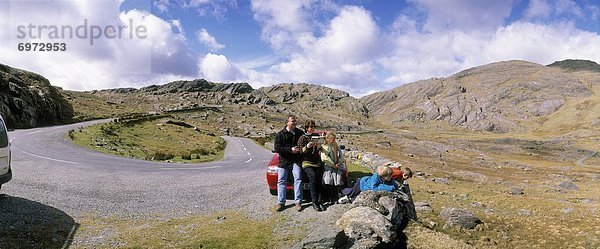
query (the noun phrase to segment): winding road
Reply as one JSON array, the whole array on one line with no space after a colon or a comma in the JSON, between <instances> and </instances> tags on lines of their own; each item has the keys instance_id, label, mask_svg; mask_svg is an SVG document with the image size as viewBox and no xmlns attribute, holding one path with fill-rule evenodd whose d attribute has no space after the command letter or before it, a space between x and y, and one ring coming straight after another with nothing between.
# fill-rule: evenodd
<instances>
[{"instance_id":1,"label":"winding road","mask_svg":"<svg viewBox=\"0 0 600 249\"><path fill-rule=\"evenodd\" d=\"M23 198L57 208L71 215L78 216L86 214L140 216L151 214L176 215L202 213L218 210L236 209L246 210L252 213L263 213L276 200L268 192L265 180L266 166L272 156L271 152L255 144L252 140L234 137L223 137L228 141L223 161L198 164L183 164L152 162L104 154L84 149L65 140L65 135L69 130L105 121L91 121L77 124L12 131L8 133L12 142L12 156L13 179L1 187L0 193Z\"/></svg>"}]
</instances>

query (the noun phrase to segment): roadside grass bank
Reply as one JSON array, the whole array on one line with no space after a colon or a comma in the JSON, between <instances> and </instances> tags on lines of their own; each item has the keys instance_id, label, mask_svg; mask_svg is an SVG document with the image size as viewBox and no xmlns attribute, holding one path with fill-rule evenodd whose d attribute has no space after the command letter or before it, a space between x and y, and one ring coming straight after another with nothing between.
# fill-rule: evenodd
<instances>
[{"instance_id":1,"label":"roadside grass bank","mask_svg":"<svg viewBox=\"0 0 600 249\"><path fill-rule=\"evenodd\" d=\"M272 217L260 220L250 218L242 212L236 211L222 211L204 215L191 215L179 218L164 218L159 216L146 218L101 217L91 214L84 217L79 221L81 225L76 234L71 248L113 248L117 247L124 248L274 248L273 228L276 218Z\"/></svg>"},{"instance_id":2,"label":"roadside grass bank","mask_svg":"<svg viewBox=\"0 0 600 249\"><path fill-rule=\"evenodd\" d=\"M168 115L157 119L132 123L124 122L113 122L91 126L69 131L68 138L76 144L99 152L147 160L167 161L185 163L198 163L219 160L223 158L226 141L219 137L200 132L191 127L183 126Z\"/></svg>"}]
</instances>

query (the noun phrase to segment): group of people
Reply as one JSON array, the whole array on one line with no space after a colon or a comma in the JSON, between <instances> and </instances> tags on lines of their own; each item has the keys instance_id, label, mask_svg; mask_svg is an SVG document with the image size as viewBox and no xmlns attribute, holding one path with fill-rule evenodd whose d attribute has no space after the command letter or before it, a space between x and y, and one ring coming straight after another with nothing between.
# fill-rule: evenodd
<instances>
[{"instance_id":1,"label":"group of people","mask_svg":"<svg viewBox=\"0 0 600 249\"><path fill-rule=\"evenodd\" d=\"M351 187L340 190L345 184L343 175L346 170L346 164L342 150L336 141L336 134L332 131L327 131L322 134L316 133L316 126L314 120L307 120L304 124L304 132L297 127L297 118L293 115L289 115L285 127L275 135L274 149L279 155L277 191L278 195L278 202L275 208L279 212L285 209L286 195L286 183L290 170L293 175L294 183L294 208L301 212L303 195L302 186L302 173L305 172L309 181L309 187L313 208L319 212L326 210L326 203L331 205L337 202L343 203L353 200L361 191L370 190L379 191L377 190L392 191L399 188L396 179L408 179L413 175L407 167L404 173L400 171L396 172L390 166L380 166L373 175L361 178ZM324 142L313 138L324 136Z\"/></svg>"}]
</instances>

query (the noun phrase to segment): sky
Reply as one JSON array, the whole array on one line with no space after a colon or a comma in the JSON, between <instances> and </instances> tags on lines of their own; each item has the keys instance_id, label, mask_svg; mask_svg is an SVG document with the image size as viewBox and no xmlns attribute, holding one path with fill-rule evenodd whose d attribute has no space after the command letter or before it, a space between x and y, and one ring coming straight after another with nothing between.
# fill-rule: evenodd
<instances>
[{"instance_id":1,"label":"sky","mask_svg":"<svg viewBox=\"0 0 600 249\"><path fill-rule=\"evenodd\" d=\"M596 0L306 0L67 0L54 1L33 0L0 0L0 63L38 73L49 79L51 84L70 90L87 90L143 86L200 78L219 83L246 82L255 88L282 83L311 83L339 89L358 97L424 79L449 76L462 70L499 61L524 60L544 65L564 59L582 59L600 62L600 1ZM51 51L32 51L35 43L50 43Z\"/></svg>"}]
</instances>

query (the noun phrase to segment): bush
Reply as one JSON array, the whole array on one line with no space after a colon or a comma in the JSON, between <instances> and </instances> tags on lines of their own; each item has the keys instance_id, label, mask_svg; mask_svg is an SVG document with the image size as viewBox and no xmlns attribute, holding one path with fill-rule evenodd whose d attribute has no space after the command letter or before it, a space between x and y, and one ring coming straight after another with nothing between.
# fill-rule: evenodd
<instances>
[{"instance_id":1,"label":"bush","mask_svg":"<svg viewBox=\"0 0 600 249\"><path fill-rule=\"evenodd\" d=\"M192 151L191 153L199 155L207 155L211 153L212 152L208 149L204 148L197 148L193 150Z\"/></svg>"},{"instance_id":2,"label":"bush","mask_svg":"<svg viewBox=\"0 0 600 249\"><path fill-rule=\"evenodd\" d=\"M218 139L220 140L214 141L216 143L216 147L214 148L218 151L221 151L225 149L227 144L227 143L224 139L220 138Z\"/></svg>"},{"instance_id":3,"label":"bush","mask_svg":"<svg viewBox=\"0 0 600 249\"><path fill-rule=\"evenodd\" d=\"M172 153L163 151L155 151L152 157L153 160L168 160L173 158L175 156Z\"/></svg>"},{"instance_id":4,"label":"bush","mask_svg":"<svg viewBox=\"0 0 600 249\"><path fill-rule=\"evenodd\" d=\"M72 129L68 131L68 136L71 140L75 140L75 137L74 130Z\"/></svg>"},{"instance_id":5,"label":"bush","mask_svg":"<svg viewBox=\"0 0 600 249\"><path fill-rule=\"evenodd\" d=\"M191 160L192 158L192 153L190 152L184 152L181 156L183 160Z\"/></svg>"}]
</instances>

